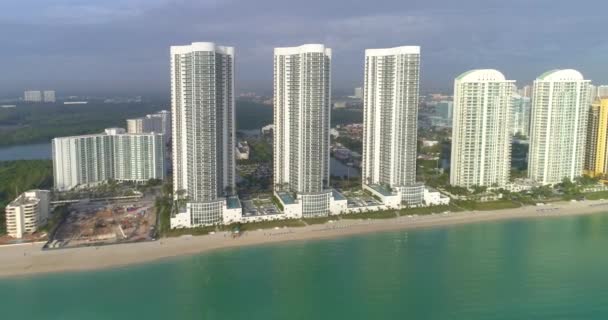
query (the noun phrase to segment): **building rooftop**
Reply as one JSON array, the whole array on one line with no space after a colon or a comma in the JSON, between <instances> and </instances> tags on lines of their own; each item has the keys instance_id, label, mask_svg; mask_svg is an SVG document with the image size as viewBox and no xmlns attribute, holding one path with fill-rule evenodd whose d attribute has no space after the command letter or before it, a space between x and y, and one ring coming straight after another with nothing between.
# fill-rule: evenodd
<instances>
[{"instance_id":1,"label":"building rooftop","mask_svg":"<svg viewBox=\"0 0 608 320\"><path fill-rule=\"evenodd\" d=\"M474 69L476 70L471 70L463 73L456 78L457 81L466 82L494 81L501 81L499 82L507 81L504 75L500 72L496 70L492 69Z\"/></svg>"},{"instance_id":2,"label":"building rooftop","mask_svg":"<svg viewBox=\"0 0 608 320\"><path fill-rule=\"evenodd\" d=\"M546 72L539 76L537 80L548 81L577 81L584 80L583 75L579 71L571 69L565 69L561 70L559 69L555 69Z\"/></svg>"},{"instance_id":3,"label":"building rooftop","mask_svg":"<svg viewBox=\"0 0 608 320\"><path fill-rule=\"evenodd\" d=\"M91 134L80 135L72 136L56 137L52 140L60 139L87 138L95 137L112 136L152 136L156 135L158 136L163 134L154 132L150 133L128 133L122 128L106 128L103 133Z\"/></svg>"},{"instance_id":4,"label":"building rooftop","mask_svg":"<svg viewBox=\"0 0 608 320\"><path fill-rule=\"evenodd\" d=\"M274 55L290 55L306 53L323 53L327 55L331 55L331 49L326 47L322 44L305 44L300 46L294 47L279 47L274 49Z\"/></svg>"},{"instance_id":5,"label":"building rooftop","mask_svg":"<svg viewBox=\"0 0 608 320\"><path fill-rule=\"evenodd\" d=\"M39 202L39 199L35 197L29 197L25 194L27 193L23 193L20 195L15 199L11 202L10 201L9 206L19 206L31 204L35 204Z\"/></svg>"},{"instance_id":6,"label":"building rooftop","mask_svg":"<svg viewBox=\"0 0 608 320\"><path fill-rule=\"evenodd\" d=\"M388 48L370 49L365 49L365 56L385 56L389 55L408 54L420 54L420 46L401 46L399 47Z\"/></svg>"}]
</instances>

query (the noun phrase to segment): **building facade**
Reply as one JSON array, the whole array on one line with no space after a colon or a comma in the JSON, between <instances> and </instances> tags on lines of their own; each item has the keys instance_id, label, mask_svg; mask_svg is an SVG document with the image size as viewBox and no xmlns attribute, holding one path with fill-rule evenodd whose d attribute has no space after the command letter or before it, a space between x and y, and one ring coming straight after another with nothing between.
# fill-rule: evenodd
<instances>
[{"instance_id":1,"label":"building facade","mask_svg":"<svg viewBox=\"0 0 608 320\"><path fill-rule=\"evenodd\" d=\"M419 94L420 56L420 46L403 46L394 48L378 49L368 49L365 53L363 153L362 168L362 180L364 184L375 185L384 185L397 190L403 195L403 201L410 203L417 198L417 203L422 202L422 189L413 187L416 183L417 133L417 125ZM412 190L420 190L419 195L412 196Z\"/></svg>"},{"instance_id":2,"label":"building facade","mask_svg":"<svg viewBox=\"0 0 608 320\"><path fill-rule=\"evenodd\" d=\"M168 141L172 133L171 126L171 112L163 110L154 114L150 114L139 118L127 119L127 133L161 133L165 135L165 140Z\"/></svg>"},{"instance_id":3,"label":"building facade","mask_svg":"<svg viewBox=\"0 0 608 320\"><path fill-rule=\"evenodd\" d=\"M46 103L52 103L56 102L56 94L54 90L47 90L43 91L43 101Z\"/></svg>"},{"instance_id":4,"label":"building facade","mask_svg":"<svg viewBox=\"0 0 608 320\"><path fill-rule=\"evenodd\" d=\"M226 196L234 192L235 184L235 151L234 48L221 46L206 42L197 42L190 45L172 46L170 50L172 111L173 185L175 198L180 204L177 215L187 216L191 226L213 225L223 222L223 208L226 208Z\"/></svg>"},{"instance_id":5,"label":"building facade","mask_svg":"<svg viewBox=\"0 0 608 320\"><path fill-rule=\"evenodd\" d=\"M52 140L52 152L55 189L59 191L67 191L80 186L94 185L109 180L143 182L153 179L164 179L165 165L165 156L164 139L162 134L127 134L124 129L116 128L111 128L100 134L56 138Z\"/></svg>"},{"instance_id":6,"label":"building facade","mask_svg":"<svg viewBox=\"0 0 608 320\"><path fill-rule=\"evenodd\" d=\"M6 226L8 235L14 238L21 238L26 234L30 234L36 232L40 226L46 224L49 215L50 195L50 191L44 190L30 190L20 195L5 208L6 218Z\"/></svg>"},{"instance_id":7,"label":"building facade","mask_svg":"<svg viewBox=\"0 0 608 320\"><path fill-rule=\"evenodd\" d=\"M357 99L363 99L363 88L361 87L358 87L354 88L354 93L353 97Z\"/></svg>"},{"instance_id":8,"label":"building facade","mask_svg":"<svg viewBox=\"0 0 608 320\"><path fill-rule=\"evenodd\" d=\"M24 101L27 102L42 102L42 92L38 90L29 90L24 92Z\"/></svg>"},{"instance_id":9,"label":"building facade","mask_svg":"<svg viewBox=\"0 0 608 320\"><path fill-rule=\"evenodd\" d=\"M521 135L529 138L530 130L531 98L518 95L514 95L513 100L513 107L511 125L511 135Z\"/></svg>"},{"instance_id":10,"label":"building facade","mask_svg":"<svg viewBox=\"0 0 608 320\"><path fill-rule=\"evenodd\" d=\"M608 97L608 85L598 85L596 89L596 94L591 98L595 98L591 101L594 101L596 97L597 98L601 98Z\"/></svg>"},{"instance_id":11,"label":"building facade","mask_svg":"<svg viewBox=\"0 0 608 320\"><path fill-rule=\"evenodd\" d=\"M528 173L528 177L535 181L544 185L560 183L565 178L573 179L583 174L583 169L589 105L589 81L584 79L581 73L573 69L547 71L534 81L532 104L531 126Z\"/></svg>"},{"instance_id":12,"label":"building facade","mask_svg":"<svg viewBox=\"0 0 608 320\"><path fill-rule=\"evenodd\" d=\"M320 215L319 212L329 212L329 207L320 211L314 202L318 200L320 205L328 203L327 197L332 196L327 191L329 187L329 163L331 92L331 50L320 44L308 44L297 47L275 48L274 53L274 185L275 191L287 191L302 195L306 195L303 199L305 208L311 208L308 213L305 209L303 215Z\"/></svg>"},{"instance_id":13,"label":"building facade","mask_svg":"<svg viewBox=\"0 0 608 320\"><path fill-rule=\"evenodd\" d=\"M592 105L589 111L587 126L586 148L585 153L584 174L594 177L601 177L605 178L608 173L608 97L597 99Z\"/></svg>"},{"instance_id":14,"label":"building facade","mask_svg":"<svg viewBox=\"0 0 608 320\"><path fill-rule=\"evenodd\" d=\"M484 69L465 72L456 78L454 92L454 108L451 159L450 184L463 187L481 186L492 187L501 187L507 184L510 176L511 158L511 120L513 88L514 80L506 80L503 74L496 70Z\"/></svg>"}]
</instances>

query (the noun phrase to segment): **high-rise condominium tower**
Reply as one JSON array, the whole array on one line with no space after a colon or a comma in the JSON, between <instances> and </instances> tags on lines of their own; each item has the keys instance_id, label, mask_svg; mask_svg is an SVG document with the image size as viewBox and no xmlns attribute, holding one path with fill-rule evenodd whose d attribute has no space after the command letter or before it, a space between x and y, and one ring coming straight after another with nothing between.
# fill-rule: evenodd
<instances>
[{"instance_id":1,"label":"high-rise condominium tower","mask_svg":"<svg viewBox=\"0 0 608 320\"><path fill-rule=\"evenodd\" d=\"M513 110L511 114L512 118L511 125L511 131L512 135L522 135L529 138L530 119L531 103L531 99L528 97L521 96L518 94L513 95Z\"/></svg>"},{"instance_id":2,"label":"high-rise condominium tower","mask_svg":"<svg viewBox=\"0 0 608 320\"><path fill-rule=\"evenodd\" d=\"M566 69L568 70L554 70L544 73L534 81L532 101L531 132L529 155L528 176L538 182L544 184L553 184L561 182L566 177L572 179L579 176L583 173L584 154L589 106L589 81L584 79L582 75L576 70Z\"/></svg>"},{"instance_id":3,"label":"high-rise condominium tower","mask_svg":"<svg viewBox=\"0 0 608 320\"><path fill-rule=\"evenodd\" d=\"M463 73L455 79L454 98L454 107L451 161L450 184L457 186L468 187L476 186L501 187L508 183L510 174L511 156L511 113L513 101L514 81L505 79L504 75L496 70L474 70Z\"/></svg>"},{"instance_id":4,"label":"high-rise condominium tower","mask_svg":"<svg viewBox=\"0 0 608 320\"><path fill-rule=\"evenodd\" d=\"M585 158L584 169L584 173L593 177L597 176L604 177L608 174L608 98L598 98L591 106L588 117Z\"/></svg>"},{"instance_id":5,"label":"high-rise condominium tower","mask_svg":"<svg viewBox=\"0 0 608 320\"><path fill-rule=\"evenodd\" d=\"M297 47L275 48L274 54L274 186L276 191L289 191L303 196L303 216L322 215L329 211L329 198L332 192L328 191L329 181L329 142L331 89L330 82L331 49L319 44L308 44Z\"/></svg>"},{"instance_id":6,"label":"high-rise condominium tower","mask_svg":"<svg viewBox=\"0 0 608 320\"><path fill-rule=\"evenodd\" d=\"M383 185L399 191L403 188L413 186L416 181L417 133L417 120L419 95L420 47L416 46L405 46L396 48L378 49L368 49L365 53L364 104L363 171L362 178L365 185ZM402 192L403 196L408 193Z\"/></svg>"},{"instance_id":7,"label":"high-rise condominium tower","mask_svg":"<svg viewBox=\"0 0 608 320\"><path fill-rule=\"evenodd\" d=\"M197 42L190 45L171 47L171 73L173 156L173 185L175 197L181 199L185 206L179 209L189 213L189 225L194 226L215 224L222 222L222 208L225 203L224 196L232 192L235 185L235 165L234 148L235 144L234 111L234 48L230 47L217 46L213 43Z\"/></svg>"},{"instance_id":8,"label":"high-rise condominium tower","mask_svg":"<svg viewBox=\"0 0 608 320\"><path fill-rule=\"evenodd\" d=\"M127 133L121 128L108 128L102 133L77 136L61 137L53 138L52 143L53 173L55 189L59 191L67 191L79 186L94 185L107 180L145 182L151 179L164 179L165 165L165 141L162 134L150 133L143 133L135 134Z\"/></svg>"}]
</instances>

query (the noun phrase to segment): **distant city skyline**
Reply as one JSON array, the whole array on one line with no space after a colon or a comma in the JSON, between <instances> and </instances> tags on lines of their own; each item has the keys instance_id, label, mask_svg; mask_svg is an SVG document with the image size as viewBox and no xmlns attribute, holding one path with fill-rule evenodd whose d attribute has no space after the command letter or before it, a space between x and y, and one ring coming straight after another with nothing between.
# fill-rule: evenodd
<instances>
[{"instance_id":1,"label":"distant city skyline","mask_svg":"<svg viewBox=\"0 0 608 320\"><path fill-rule=\"evenodd\" d=\"M214 41L235 47L239 54L235 68L235 77L239 91L272 92L272 53L274 47L304 43L323 43L332 48L335 59L332 84L336 92L349 92L362 84L364 50L368 48L389 47L405 44L420 46L425 59L421 61L421 92L436 91L450 92L455 77L462 72L475 68L496 68L522 85L530 83L543 71L558 68L573 68L579 70L596 84L608 83L608 65L602 62L608 45L596 39L603 38L606 2L597 0L588 2L583 6L573 6L571 2L542 0L532 3L522 0L489 3L483 0L406 2L386 0L373 3L357 0L346 3L314 0L298 3L265 0L253 2L244 0L222 1L110 0L106 1L60 0L51 2L6 0L0 3L0 20L3 30L11 30L1 36L5 49L0 54L0 68L5 76L0 81L0 97L18 96L27 88L50 88L74 94L119 94L123 93L168 95L169 53L167 49L171 44L201 41ZM321 4L325 10L315 10Z\"/></svg>"}]
</instances>

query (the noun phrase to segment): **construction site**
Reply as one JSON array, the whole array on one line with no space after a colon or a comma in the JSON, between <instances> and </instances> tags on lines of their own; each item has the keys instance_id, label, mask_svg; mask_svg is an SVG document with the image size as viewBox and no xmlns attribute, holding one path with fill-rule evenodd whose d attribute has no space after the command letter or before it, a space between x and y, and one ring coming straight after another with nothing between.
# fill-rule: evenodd
<instances>
[{"instance_id":1,"label":"construction site","mask_svg":"<svg viewBox=\"0 0 608 320\"><path fill-rule=\"evenodd\" d=\"M47 245L47 249L87 246L92 246L131 242L155 240L156 230L156 214L153 201L142 199L137 201L119 202L79 202L70 205L70 213L60 225Z\"/></svg>"}]
</instances>

